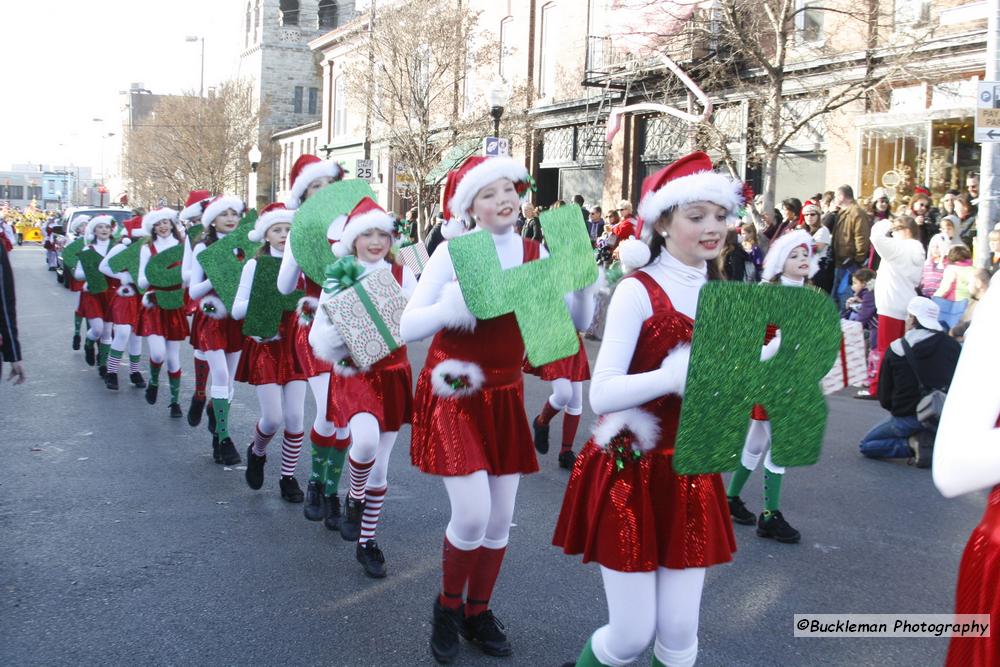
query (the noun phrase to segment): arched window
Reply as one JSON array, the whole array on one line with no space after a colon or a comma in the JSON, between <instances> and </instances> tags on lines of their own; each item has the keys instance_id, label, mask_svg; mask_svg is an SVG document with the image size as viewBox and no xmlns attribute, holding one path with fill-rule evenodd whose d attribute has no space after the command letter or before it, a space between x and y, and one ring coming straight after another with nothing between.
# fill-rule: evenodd
<instances>
[{"instance_id":1,"label":"arched window","mask_svg":"<svg viewBox=\"0 0 1000 667\"><path fill-rule=\"evenodd\" d=\"M249 46L250 42L250 35L252 24L252 18L251 5L249 1L246 7L245 20L245 48Z\"/></svg>"},{"instance_id":2,"label":"arched window","mask_svg":"<svg viewBox=\"0 0 1000 667\"><path fill-rule=\"evenodd\" d=\"M299 4L298 0L280 0L279 5L279 24L283 26L297 26L299 23Z\"/></svg>"},{"instance_id":3,"label":"arched window","mask_svg":"<svg viewBox=\"0 0 1000 667\"><path fill-rule=\"evenodd\" d=\"M338 27L338 6L336 0L320 0L318 7L318 24L320 28L333 29Z\"/></svg>"}]
</instances>

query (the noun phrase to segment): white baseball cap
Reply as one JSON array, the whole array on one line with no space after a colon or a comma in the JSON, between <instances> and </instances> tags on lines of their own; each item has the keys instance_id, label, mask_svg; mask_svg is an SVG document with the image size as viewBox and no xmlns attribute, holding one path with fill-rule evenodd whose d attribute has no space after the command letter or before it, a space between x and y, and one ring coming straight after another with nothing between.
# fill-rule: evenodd
<instances>
[{"instance_id":1,"label":"white baseball cap","mask_svg":"<svg viewBox=\"0 0 1000 667\"><path fill-rule=\"evenodd\" d=\"M944 331L939 319L940 315L940 310L937 304L930 299L918 296L911 299L907 307L907 313L913 316L924 328L937 331Z\"/></svg>"}]
</instances>

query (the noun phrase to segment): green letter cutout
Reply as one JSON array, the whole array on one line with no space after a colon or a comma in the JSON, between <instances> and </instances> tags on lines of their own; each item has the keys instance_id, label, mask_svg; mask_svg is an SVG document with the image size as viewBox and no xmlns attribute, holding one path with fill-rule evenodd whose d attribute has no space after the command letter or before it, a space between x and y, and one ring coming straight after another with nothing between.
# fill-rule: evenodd
<instances>
[{"instance_id":1,"label":"green letter cutout","mask_svg":"<svg viewBox=\"0 0 1000 667\"><path fill-rule=\"evenodd\" d=\"M85 245L83 237L79 237L69 244L65 246L61 254L64 264L64 269L70 276L75 269L79 260L77 255L84 249Z\"/></svg>"},{"instance_id":2,"label":"green letter cutout","mask_svg":"<svg viewBox=\"0 0 1000 667\"><path fill-rule=\"evenodd\" d=\"M295 260L305 275L314 282L321 285L325 279L325 267L336 260L330 249L327 232L330 225L338 216L347 215L365 195L376 200L375 195L367 181L356 179L350 179L329 184L310 196L295 213L290 246Z\"/></svg>"},{"instance_id":3,"label":"green letter cutout","mask_svg":"<svg viewBox=\"0 0 1000 667\"><path fill-rule=\"evenodd\" d=\"M480 319L491 319L513 312L516 317L530 363L537 367L575 354L580 347L577 332L564 301L565 294L589 286L597 279L598 271L580 208L574 204L541 214L541 224L550 257L502 270L491 234L484 231L470 233L449 242L449 251L469 310Z\"/></svg>"},{"instance_id":4,"label":"green letter cutout","mask_svg":"<svg viewBox=\"0 0 1000 667\"><path fill-rule=\"evenodd\" d=\"M134 284L138 282L141 248L145 243L145 239L140 240L135 240L123 251L117 254L109 260L109 266L115 273L119 273L123 271L128 271ZM138 290L138 284L134 285Z\"/></svg>"},{"instance_id":5,"label":"green letter cutout","mask_svg":"<svg viewBox=\"0 0 1000 667\"><path fill-rule=\"evenodd\" d=\"M256 210L252 210L245 215L236 229L224 238L212 244L199 254L197 258L216 293L228 309L232 307L238 287L243 265L259 248L261 244L249 241L248 234L253 229L257 216Z\"/></svg>"},{"instance_id":6,"label":"green letter cutout","mask_svg":"<svg viewBox=\"0 0 1000 667\"><path fill-rule=\"evenodd\" d=\"M201 223L197 223L188 228L186 234L192 248L199 242L201 241L204 231L204 227Z\"/></svg>"},{"instance_id":7,"label":"green letter cutout","mask_svg":"<svg viewBox=\"0 0 1000 667\"><path fill-rule=\"evenodd\" d=\"M784 466L811 465L818 460L827 418L827 406L819 383L830 369L839 352L841 336L838 311L829 296L815 289L712 281L701 289L687 382L676 440L674 468L678 474L698 474L735 470L739 463L754 403L765 407L771 424L772 437L771 450L774 463ZM770 322L780 329L781 342L777 354L766 362L760 360L765 330Z\"/></svg>"},{"instance_id":8,"label":"green letter cutout","mask_svg":"<svg viewBox=\"0 0 1000 667\"><path fill-rule=\"evenodd\" d=\"M184 294L182 288L182 282L181 265L183 258L184 247L181 243L166 250L151 256L146 266L146 277L151 287L155 292L155 301L160 308L166 310L175 310L184 306Z\"/></svg>"},{"instance_id":9,"label":"green letter cutout","mask_svg":"<svg viewBox=\"0 0 1000 667\"><path fill-rule=\"evenodd\" d=\"M106 277L99 269L99 265L104 257L92 248L88 248L78 253L78 260L82 263L87 285L87 291L93 294L101 293L107 290L109 286Z\"/></svg>"},{"instance_id":10,"label":"green letter cutout","mask_svg":"<svg viewBox=\"0 0 1000 667\"><path fill-rule=\"evenodd\" d=\"M242 330L245 335L263 338L270 338L277 335L284 311L295 311L299 299L303 296L303 292L297 291L289 295L282 295L277 289L276 283L281 261L279 257L264 256L257 258L248 309Z\"/></svg>"}]
</instances>

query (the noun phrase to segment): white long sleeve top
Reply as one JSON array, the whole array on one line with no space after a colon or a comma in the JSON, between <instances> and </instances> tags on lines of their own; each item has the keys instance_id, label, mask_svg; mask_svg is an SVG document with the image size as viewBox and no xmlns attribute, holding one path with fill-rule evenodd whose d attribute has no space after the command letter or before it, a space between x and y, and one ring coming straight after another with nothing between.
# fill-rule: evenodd
<instances>
[{"instance_id":1,"label":"white long sleeve top","mask_svg":"<svg viewBox=\"0 0 1000 667\"><path fill-rule=\"evenodd\" d=\"M996 428L997 419L1000 414L1000 388L996 381L997 360L996 341L1000 339L1000 280L996 274L976 311L967 334L938 427L932 470L934 482L940 492L948 498L1000 484L1000 428Z\"/></svg>"},{"instance_id":2,"label":"white long sleeve top","mask_svg":"<svg viewBox=\"0 0 1000 667\"><path fill-rule=\"evenodd\" d=\"M139 287L144 290L149 289L150 284L146 276L146 268L151 256L150 246L147 244L140 249L140 259L138 283ZM151 244L156 247L157 254L163 252L181 243L171 235L164 238L156 237Z\"/></svg>"},{"instance_id":3,"label":"white long sleeve top","mask_svg":"<svg viewBox=\"0 0 1000 667\"><path fill-rule=\"evenodd\" d=\"M241 320L245 318L247 313L253 285L257 263L257 258L255 257L248 260L243 267L239 284L232 308L230 313L232 318L236 320ZM268 250L271 257L282 258L285 254L269 246Z\"/></svg>"},{"instance_id":4,"label":"white long sleeve top","mask_svg":"<svg viewBox=\"0 0 1000 667\"><path fill-rule=\"evenodd\" d=\"M190 271L189 294L192 299L198 299L210 293L213 289L211 281L205 274L203 268L197 258L207 247L203 242L199 242L192 250L192 259ZM219 233L217 238L221 241L227 234Z\"/></svg>"},{"instance_id":5,"label":"white long sleeve top","mask_svg":"<svg viewBox=\"0 0 1000 667\"><path fill-rule=\"evenodd\" d=\"M916 288L921 281L925 254L922 243L915 239L900 239L887 236L892 224L890 218L874 224L871 231L871 243L882 259L873 290L878 314L896 319L905 320L907 316L906 309L911 298L916 295Z\"/></svg>"},{"instance_id":6,"label":"white long sleeve top","mask_svg":"<svg viewBox=\"0 0 1000 667\"><path fill-rule=\"evenodd\" d=\"M91 245L99 255L106 256L109 250L111 244L110 240L101 241L95 240ZM78 280L85 280L86 276L81 262L78 262L74 270L74 277Z\"/></svg>"},{"instance_id":7,"label":"white long sleeve top","mask_svg":"<svg viewBox=\"0 0 1000 667\"><path fill-rule=\"evenodd\" d=\"M628 372L643 323L654 314L647 291L638 280L623 279L618 285L609 304L604 335L593 373L589 396L592 409L600 415L636 407L667 394L683 384L687 371L687 363L675 364L642 373L632 374ZM652 277L666 293L676 310L693 319L696 315L700 288L707 282L707 267L697 268L684 264L672 256L664 249L654 263L640 270ZM680 353L676 348L668 353L668 357Z\"/></svg>"},{"instance_id":8,"label":"white long sleeve top","mask_svg":"<svg viewBox=\"0 0 1000 667\"><path fill-rule=\"evenodd\" d=\"M443 287L457 278L450 254L447 249L448 241L444 241L430 258L422 273L416 288L402 317L399 334L407 342L425 339L441 330L449 319L445 310L451 305L440 302ZM577 330L586 330L593 318L594 304L595 285L566 295L565 300ZM506 232L492 235L502 270L522 265L523 261L523 239L512 229ZM540 247L540 259L548 256L547 249Z\"/></svg>"},{"instance_id":9,"label":"white long sleeve top","mask_svg":"<svg viewBox=\"0 0 1000 667\"><path fill-rule=\"evenodd\" d=\"M190 238L185 234L184 241L184 250L182 260L181 269L182 281L184 285L190 285L191 271L194 262L193 255L193 250Z\"/></svg>"}]
</instances>

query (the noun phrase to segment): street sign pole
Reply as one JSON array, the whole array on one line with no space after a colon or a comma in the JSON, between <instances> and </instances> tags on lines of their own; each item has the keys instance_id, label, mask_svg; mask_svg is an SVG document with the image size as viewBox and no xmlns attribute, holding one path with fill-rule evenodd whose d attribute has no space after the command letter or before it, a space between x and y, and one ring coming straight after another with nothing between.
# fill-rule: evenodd
<instances>
[{"instance_id":1,"label":"street sign pole","mask_svg":"<svg viewBox=\"0 0 1000 667\"><path fill-rule=\"evenodd\" d=\"M977 233L975 244L978 264L983 267L988 267L991 263L988 239L989 232L996 221L1000 220L1000 143L1000 136L994 138L994 134L1000 135L1000 128L987 130L989 141L982 143L980 175L980 193L976 225ZM986 81L1000 82L1000 2L987 2L988 10L987 45L985 75ZM994 86L994 96L1000 94L1000 89ZM1000 110L994 98L994 109Z\"/></svg>"}]
</instances>

